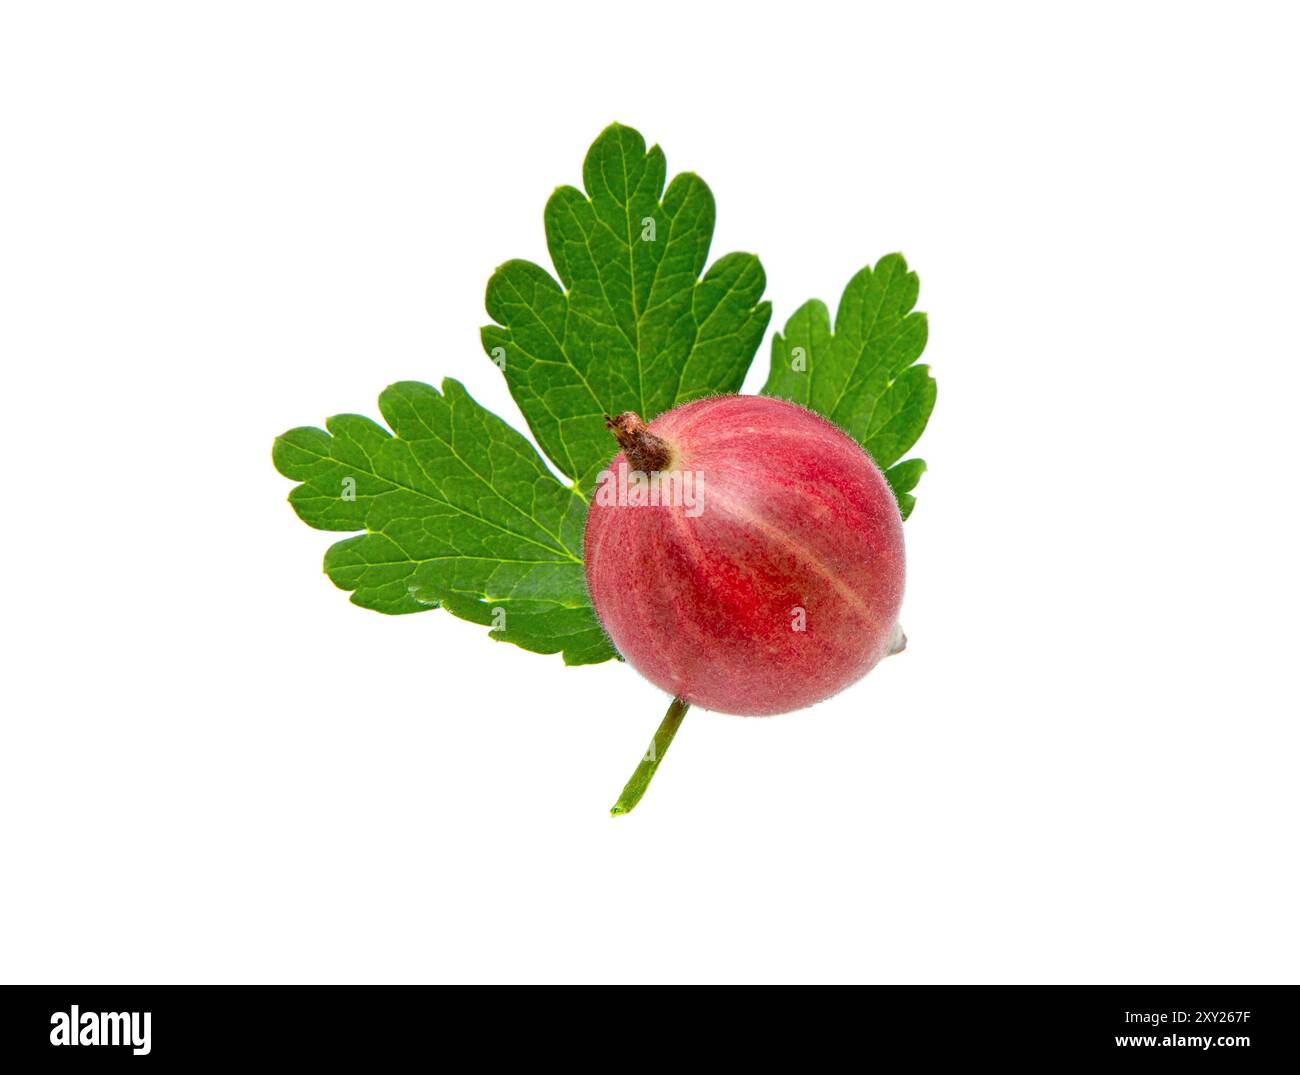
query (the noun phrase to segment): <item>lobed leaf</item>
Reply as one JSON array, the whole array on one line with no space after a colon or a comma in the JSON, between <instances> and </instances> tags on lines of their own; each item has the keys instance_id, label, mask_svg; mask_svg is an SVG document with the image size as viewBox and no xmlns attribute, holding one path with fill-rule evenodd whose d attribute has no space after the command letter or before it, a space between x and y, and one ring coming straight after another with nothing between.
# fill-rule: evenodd
<instances>
[{"instance_id":1,"label":"lobed leaf","mask_svg":"<svg viewBox=\"0 0 1300 1075\"><path fill-rule=\"evenodd\" d=\"M573 486L558 481L526 438L475 402L456 380L443 381L442 392L414 381L391 385L379 398L386 427L360 415L338 415L321 428L294 428L275 441L274 462L282 474L300 483L289 496L296 513L313 528L357 533L333 545L325 555L325 573L360 606L395 615L442 607L462 618L492 627L491 636L541 653L562 652L568 664L595 663L616 657L589 604L582 563L582 533L588 505L582 495L614 453L603 416L632 409L646 420L695 397L738 391L770 318L762 266L753 254L729 253L705 269L715 221L714 197L701 179L685 172L666 184L665 156L632 129L614 123L595 140L583 164L584 191L561 186L545 206L544 225L555 276L529 261L508 261L489 280L485 305L495 323L482 328L482 345L499 367L537 442ZM919 285L899 254L858 272L844 291L832 330L828 308L815 299L798 309L773 341L772 368L763 393L799 401L847 429L881 464L906 519L925 463L917 458L898 462L921 434L934 404L935 388L926 366L915 364L926 342L925 314L913 313Z\"/></svg>"},{"instance_id":2,"label":"lobed leaf","mask_svg":"<svg viewBox=\"0 0 1300 1075\"><path fill-rule=\"evenodd\" d=\"M934 407L937 388L927 365L917 364L927 340L926 314L914 311L920 283L900 254L890 254L855 274L843 292L832 328L827 305L814 299L797 309L773 340L770 372L762 394L799 402L841 426L867 450L889 479L905 519L916 502L911 494L926 466L920 459L898 462L920 437Z\"/></svg>"},{"instance_id":3,"label":"lobed leaf","mask_svg":"<svg viewBox=\"0 0 1300 1075\"><path fill-rule=\"evenodd\" d=\"M514 259L497 268L487 286L486 307L495 323L482 328L482 346L504 372L509 388L539 445L561 471L586 489L614 454L602 417L631 409L647 421L678 404L698 397L738 391L770 319L770 303L760 301L766 278L756 256L729 253L704 272L715 221L715 201L705 182L690 172L676 176L665 190L666 160L658 146L648 149L636 130L613 123L592 144L583 166L585 193L567 185L555 191L544 210L545 234L558 281L535 263Z\"/></svg>"},{"instance_id":4,"label":"lobed leaf","mask_svg":"<svg viewBox=\"0 0 1300 1075\"><path fill-rule=\"evenodd\" d=\"M590 607L582 563L582 534L587 506L579 494L554 478L529 442L500 418L478 405L458 382L447 379L441 391L417 382L394 383L379 397L380 410L390 429L362 416L345 414L327 420L326 429L299 427L276 439L273 456L278 471L299 483L288 499L306 524L324 530L364 532L332 545L325 556L325 573L360 606L398 615L442 607L462 618L494 627L490 636L541 653L563 652L567 664L595 663L615 656Z\"/></svg>"}]
</instances>

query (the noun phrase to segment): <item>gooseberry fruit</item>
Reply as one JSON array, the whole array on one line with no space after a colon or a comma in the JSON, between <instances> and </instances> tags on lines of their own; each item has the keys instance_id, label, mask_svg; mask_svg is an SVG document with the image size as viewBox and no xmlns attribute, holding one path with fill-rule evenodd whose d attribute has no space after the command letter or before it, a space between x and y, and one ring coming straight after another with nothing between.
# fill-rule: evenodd
<instances>
[{"instance_id":1,"label":"gooseberry fruit","mask_svg":"<svg viewBox=\"0 0 1300 1075\"><path fill-rule=\"evenodd\" d=\"M587 582L596 615L618 652L645 677L683 702L730 714L770 715L810 706L860 679L884 656L903 647L898 622L905 573L902 519L890 486L866 452L840 428L796 404L760 396L720 396L687 403L645 423L629 412L607 420L621 448L595 488L584 539Z\"/></svg>"}]
</instances>

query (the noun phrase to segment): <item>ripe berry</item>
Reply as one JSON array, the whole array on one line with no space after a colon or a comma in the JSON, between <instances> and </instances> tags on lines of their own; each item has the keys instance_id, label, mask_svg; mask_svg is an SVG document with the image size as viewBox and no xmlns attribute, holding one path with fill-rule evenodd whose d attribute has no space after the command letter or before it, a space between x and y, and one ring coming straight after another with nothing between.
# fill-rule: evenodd
<instances>
[{"instance_id":1,"label":"ripe berry","mask_svg":"<svg viewBox=\"0 0 1300 1075\"><path fill-rule=\"evenodd\" d=\"M904 642L897 621L905 579L903 529L896 501L880 470L858 444L832 423L795 404L760 396L723 396L687 403L646 424L629 412L608 421L622 449L598 483L586 527L585 556L588 587L597 616L620 654L650 681L685 702L726 713L769 716L815 704L853 683Z\"/></svg>"}]
</instances>

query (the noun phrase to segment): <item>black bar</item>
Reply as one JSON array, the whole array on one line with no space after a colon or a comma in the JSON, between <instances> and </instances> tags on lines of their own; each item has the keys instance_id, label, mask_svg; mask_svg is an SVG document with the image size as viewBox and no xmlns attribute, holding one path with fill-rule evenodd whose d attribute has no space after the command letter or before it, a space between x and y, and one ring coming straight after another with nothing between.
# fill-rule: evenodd
<instances>
[{"instance_id":1,"label":"black bar","mask_svg":"<svg viewBox=\"0 0 1300 1075\"><path fill-rule=\"evenodd\" d=\"M654 1063L673 1065L692 1054L696 1063L712 1057L731 1066L746 1056L770 1060L790 1051L827 1060L840 1048L864 1062L898 1053L922 1062L938 1059L1032 1059L1047 1064L1127 1058L1138 1064L1203 1061L1216 1066L1289 1063L1300 1053L1300 986L1040 986L684 987L689 996L669 997L674 987L200 986L67 986L0 987L0 1065L19 1058L46 1066L161 1065L207 1061L291 1060L373 1065L420 1057L449 1062L466 1050L472 1064L521 1059L532 1064ZM52 1044L67 1039L74 1005L85 1044ZM101 1034L121 1044L88 1044ZM147 1045L143 1016L149 1014Z\"/></svg>"}]
</instances>

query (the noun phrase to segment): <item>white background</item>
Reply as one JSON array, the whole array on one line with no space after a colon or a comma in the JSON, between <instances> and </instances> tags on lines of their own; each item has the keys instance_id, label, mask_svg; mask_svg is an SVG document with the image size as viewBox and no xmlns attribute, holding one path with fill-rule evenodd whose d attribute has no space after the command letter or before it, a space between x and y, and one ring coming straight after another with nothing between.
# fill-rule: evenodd
<instances>
[{"instance_id":1,"label":"white background","mask_svg":"<svg viewBox=\"0 0 1300 1075\"><path fill-rule=\"evenodd\" d=\"M4 703L0 761L0 977L18 981L852 980L910 982L1295 982L1300 964L1297 849L1297 250L1296 29L1284 5L827 5L781 5L7 4L0 19L0 366L3 370ZM393 619L352 607L319 571L330 536L301 525L269 460L273 435L344 410L371 414L386 383L453 376L511 421L520 416L478 342L486 278L507 257L547 261L540 212L554 185L578 181L585 148L615 118L665 146L670 171L698 170L719 200L713 257L739 248L762 256L777 325L812 295L831 301L860 265L901 249L920 274L940 402L918 450L930 463L908 526L907 652L829 704L770 720L692 712L644 802L625 819L606 815L668 701L625 666L567 669L439 612ZM762 384L767 342L747 385Z\"/></svg>"}]
</instances>

